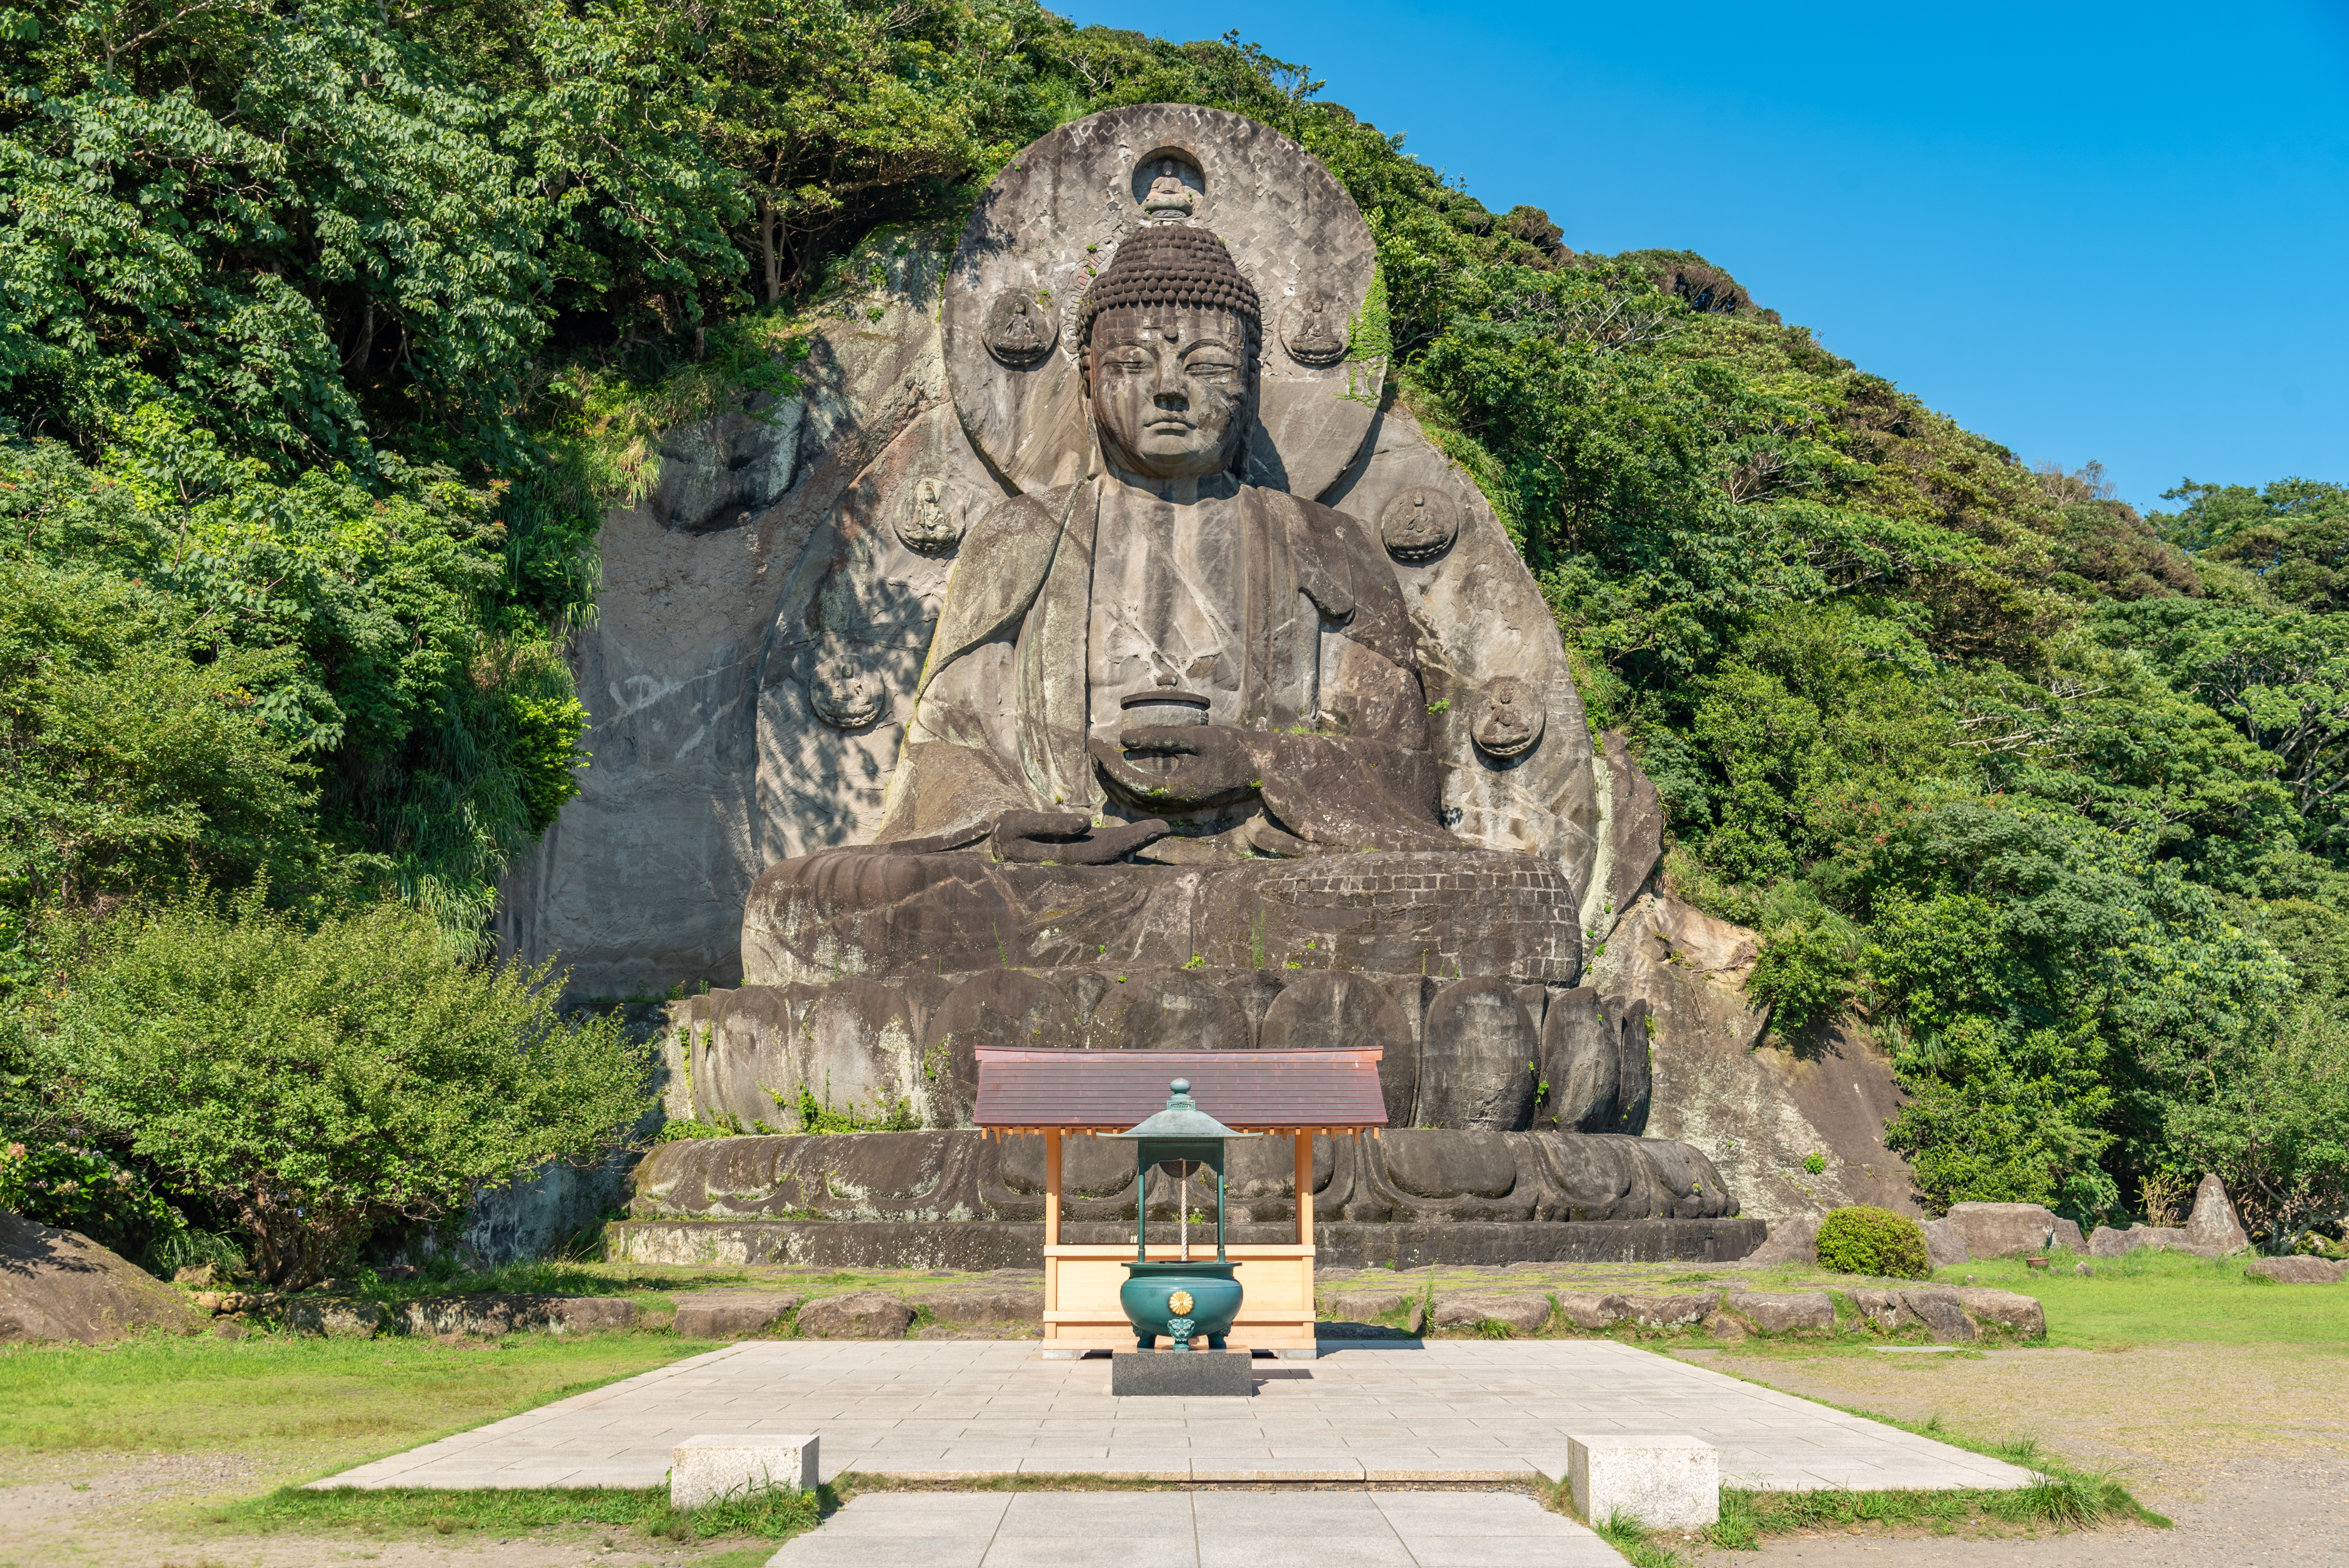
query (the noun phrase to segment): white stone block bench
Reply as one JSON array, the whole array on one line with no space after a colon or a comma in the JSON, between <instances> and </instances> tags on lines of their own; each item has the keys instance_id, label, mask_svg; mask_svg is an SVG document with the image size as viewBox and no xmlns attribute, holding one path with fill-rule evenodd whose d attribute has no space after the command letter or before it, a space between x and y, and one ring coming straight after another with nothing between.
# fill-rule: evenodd
<instances>
[{"instance_id":1,"label":"white stone block bench","mask_svg":"<svg viewBox=\"0 0 2349 1568\"><path fill-rule=\"evenodd\" d=\"M1651 1529L1695 1530L1717 1522L1721 1475L1716 1448L1691 1435L1609 1434L1568 1437L1568 1485L1573 1506L1589 1522L1599 1525L1617 1513L1636 1518Z\"/></svg>"},{"instance_id":2,"label":"white stone block bench","mask_svg":"<svg viewBox=\"0 0 2349 1568\"><path fill-rule=\"evenodd\" d=\"M674 1446L669 1480L672 1508L688 1511L730 1499L744 1498L775 1489L812 1491L818 1485L818 1439L815 1435L728 1434L692 1437Z\"/></svg>"}]
</instances>

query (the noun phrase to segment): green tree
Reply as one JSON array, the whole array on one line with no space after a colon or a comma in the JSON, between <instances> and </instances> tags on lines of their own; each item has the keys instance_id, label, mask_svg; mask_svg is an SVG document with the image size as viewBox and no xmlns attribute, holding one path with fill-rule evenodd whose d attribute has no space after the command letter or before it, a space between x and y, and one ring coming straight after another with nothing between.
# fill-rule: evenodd
<instances>
[{"instance_id":1,"label":"green tree","mask_svg":"<svg viewBox=\"0 0 2349 1568\"><path fill-rule=\"evenodd\" d=\"M274 1285L300 1287L347 1259L376 1223L442 1220L463 1211L479 1191L558 1161L591 1161L617 1145L647 1106L647 1065L609 1016L572 1023L557 1015L551 974L474 964L455 950L428 917L398 903L326 920L314 931L266 908L258 889L222 902L202 893L49 934L49 949L72 959L16 1024L11 1049L35 1070L55 1114L156 1173L164 1187L235 1222L255 1270Z\"/></svg>"}]
</instances>

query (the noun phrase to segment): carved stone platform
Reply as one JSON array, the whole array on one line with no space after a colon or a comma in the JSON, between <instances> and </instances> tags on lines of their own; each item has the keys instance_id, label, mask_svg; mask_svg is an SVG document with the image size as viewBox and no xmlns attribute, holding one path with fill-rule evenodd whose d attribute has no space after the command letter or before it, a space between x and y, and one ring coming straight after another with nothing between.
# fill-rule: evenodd
<instances>
[{"instance_id":1,"label":"carved stone platform","mask_svg":"<svg viewBox=\"0 0 2349 1568\"><path fill-rule=\"evenodd\" d=\"M637 1167L630 1218L607 1229L611 1255L631 1261L968 1269L1040 1268L1045 1181L1043 1138L936 1130L708 1139L661 1144ZM1629 1137L1396 1128L1376 1137L1315 1138L1312 1182L1318 1262L1328 1267L1568 1261L1731 1261L1762 1243L1764 1223L1737 1217L1737 1203L1702 1153L1670 1141ZM1137 1176L1123 1147L1078 1137L1065 1144L1061 1239L1068 1244L1132 1244ZM1293 1243L1296 1173L1286 1139L1236 1147L1228 1176L1231 1243ZM1175 1222L1181 1194L1164 1171L1153 1168L1145 1198L1154 1241ZM1213 1248L1213 1226L1193 1225L1194 1243Z\"/></svg>"},{"instance_id":2,"label":"carved stone platform","mask_svg":"<svg viewBox=\"0 0 2349 1568\"><path fill-rule=\"evenodd\" d=\"M821 1268L920 1268L976 1272L1042 1268L1042 1223L999 1222L751 1222L635 1220L612 1223L605 1232L608 1256L618 1262L688 1264L773 1264ZM1330 1268L1503 1265L1511 1263L1658 1262L1726 1263L1758 1249L1767 1228L1761 1219L1732 1218L1565 1222L1316 1223L1317 1264ZM1071 1244L1128 1244L1131 1222L1064 1225L1062 1235ZM1278 1243L1293 1233L1288 1226L1233 1226L1227 1240L1234 1244ZM1194 1246L1213 1252L1212 1228L1195 1228Z\"/></svg>"}]
</instances>

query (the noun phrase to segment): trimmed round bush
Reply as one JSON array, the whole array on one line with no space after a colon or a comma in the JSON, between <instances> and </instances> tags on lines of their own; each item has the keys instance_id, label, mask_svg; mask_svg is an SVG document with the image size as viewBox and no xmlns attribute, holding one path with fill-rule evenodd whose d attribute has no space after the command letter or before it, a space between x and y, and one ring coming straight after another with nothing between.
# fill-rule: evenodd
<instances>
[{"instance_id":1,"label":"trimmed round bush","mask_svg":"<svg viewBox=\"0 0 2349 1568\"><path fill-rule=\"evenodd\" d=\"M1924 1278L1931 1272L1924 1233L1916 1221L1878 1207L1861 1205L1835 1209L1821 1222L1816 1243L1816 1256L1820 1265L1843 1273L1899 1278Z\"/></svg>"}]
</instances>

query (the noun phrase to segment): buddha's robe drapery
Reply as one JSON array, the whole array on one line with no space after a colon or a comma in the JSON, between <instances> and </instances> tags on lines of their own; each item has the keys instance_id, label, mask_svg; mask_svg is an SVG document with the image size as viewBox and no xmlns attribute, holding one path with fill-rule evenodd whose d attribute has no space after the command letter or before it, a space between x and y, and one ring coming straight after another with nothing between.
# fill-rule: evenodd
<instances>
[{"instance_id":1,"label":"buddha's robe drapery","mask_svg":"<svg viewBox=\"0 0 2349 1568\"><path fill-rule=\"evenodd\" d=\"M1111 816L1141 816L1105 791L1088 748L1089 737L1115 741L1118 690L1093 691L1096 676L1143 691L1154 666L1210 700L1209 722L1249 731L1264 804L1281 827L1321 849L1459 847L1438 825L1439 771L1431 754L1415 638L1383 552L1357 519L1281 492L1243 486L1235 497L1174 507L1098 479L999 503L966 539L920 684L878 841L977 839L1001 811L1071 808ZM1213 529L1213 549L1185 552L1167 527ZM1135 583L1136 576L1175 570L1183 554L1183 583ZM1159 531L1148 541L1103 532L1148 521ZM1184 642L1180 655L1159 658L1156 642ZM1102 562L1115 580L1094 581Z\"/></svg>"}]
</instances>

